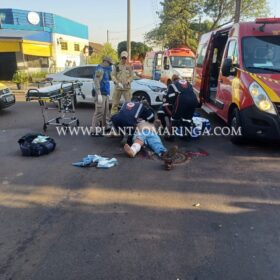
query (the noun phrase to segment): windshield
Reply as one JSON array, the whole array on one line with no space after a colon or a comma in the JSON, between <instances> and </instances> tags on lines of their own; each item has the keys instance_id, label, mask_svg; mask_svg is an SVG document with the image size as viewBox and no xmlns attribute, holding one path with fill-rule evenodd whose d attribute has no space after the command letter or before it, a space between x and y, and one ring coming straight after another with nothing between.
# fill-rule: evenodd
<instances>
[{"instance_id":1,"label":"windshield","mask_svg":"<svg viewBox=\"0 0 280 280\"><path fill-rule=\"evenodd\" d=\"M178 56L171 56L170 59L172 67L177 68L193 68L194 66L194 58L190 57Z\"/></svg>"},{"instance_id":2,"label":"windshield","mask_svg":"<svg viewBox=\"0 0 280 280\"><path fill-rule=\"evenodd\" d=\"M244 66L249 72L258 73L269 73L267 74L276 73L280 73L280 36L261 36L257 37L250 37L244 38L242 42L243 58L243 62Z\"/></svg>"}]
</instances>

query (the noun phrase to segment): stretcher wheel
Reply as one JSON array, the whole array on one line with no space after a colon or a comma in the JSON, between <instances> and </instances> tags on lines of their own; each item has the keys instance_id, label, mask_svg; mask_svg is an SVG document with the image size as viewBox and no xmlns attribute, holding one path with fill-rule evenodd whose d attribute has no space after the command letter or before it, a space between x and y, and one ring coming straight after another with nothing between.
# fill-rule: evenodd
<instances>
[{"instance_id":1,"label":"stretcher wheel","mask_svg":"<svg viewBox=\"0 0 280 280\"><path fill-rule=\"evenodd\" d=\"M63 127L65 132L68 133L69 133L69 125L65 123L63 123L62 126Z\"/></svg>"}]
</instances>

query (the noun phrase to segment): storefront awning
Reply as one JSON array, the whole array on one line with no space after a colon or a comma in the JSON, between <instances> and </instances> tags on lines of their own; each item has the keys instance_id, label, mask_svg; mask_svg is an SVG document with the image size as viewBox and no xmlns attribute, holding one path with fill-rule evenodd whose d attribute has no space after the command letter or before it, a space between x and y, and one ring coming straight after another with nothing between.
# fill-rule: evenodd
<instances>
[{"instance_id":1,"label":"storefront awning","mask_svg":"<svg viewBox=\"0 0 280 280\"><path fill-rule=\"evenodd\" d=\"M37 56L48 57L52 55L51 33L45 32L17 30L0 29L0 52L22 52L23 54Z\"/></svg>"},{"instance_id":2,"label":"storefront awning","mask_svg":"<svg viewBox=\"0 0 280 280\"><path fill-rule=\"evenodd\" d=\"M0 40L0 53L7 52L19 52L20 50L20 43L16 41L3 41L1 42Z\"/></svg>"},{"instance_id":3,"label":"storefront awning","mask_svg":"<svg viewBox=\"0 0 280 280\"><path fill-rule=\"evenodd\" d=\"M22 50L23 54L37 56L46 57L50 57L52 54L52 49L51 45L47 45L39 44L35 42L23 42L22 45Z\"/></svg>"}]
</instances>

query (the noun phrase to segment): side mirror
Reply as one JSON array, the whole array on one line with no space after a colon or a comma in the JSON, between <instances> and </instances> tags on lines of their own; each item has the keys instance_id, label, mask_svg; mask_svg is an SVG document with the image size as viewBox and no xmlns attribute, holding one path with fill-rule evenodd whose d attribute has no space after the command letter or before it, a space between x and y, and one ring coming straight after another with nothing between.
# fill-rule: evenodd
<instances>
[{"instance_id":1,"label":"side mirror","mask_svg":"<svg viewBox=\"0 0 280 280\"><path fill-rule=\"evenodd\" d=\"M223 63L222 68L222 72L223 76L227 77L231 75L236 75L236 70L233 71L232 66L233 68L233 62L231 58L226 58Z\"/></svg>"},{"instance_id":2,"label":"side mirror","mask_svg":"<svg viewBox=\"0 0 280 280\"><path fill-rule=\"evenodd\" d=\"M171 67L167 64L164 65L164 70L169 70L170 68Z\"/></svg>"}]
</instances>

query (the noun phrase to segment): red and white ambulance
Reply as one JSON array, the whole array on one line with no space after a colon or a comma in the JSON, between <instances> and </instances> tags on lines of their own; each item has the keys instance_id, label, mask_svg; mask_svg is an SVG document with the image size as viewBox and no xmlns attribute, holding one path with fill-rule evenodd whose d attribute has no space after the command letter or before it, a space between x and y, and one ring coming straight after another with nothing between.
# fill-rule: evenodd
<instances>
[{"instance_id":1,"label":"red and white ambulance","mask_svg":"<svg viewBox=\"0 0 280 280\"><path fill-rule=\"evenodd\" d=\"M190 81L192 80L194 64L195 56L191 49L187 48L174 48L163 51L153 52L148 52L146 55L143 67L143 72L142 77L152 79L159 80L168 85L171 83L172 77L173 75L177 75L184 79Z\"/></svg>"}]
</instances>

